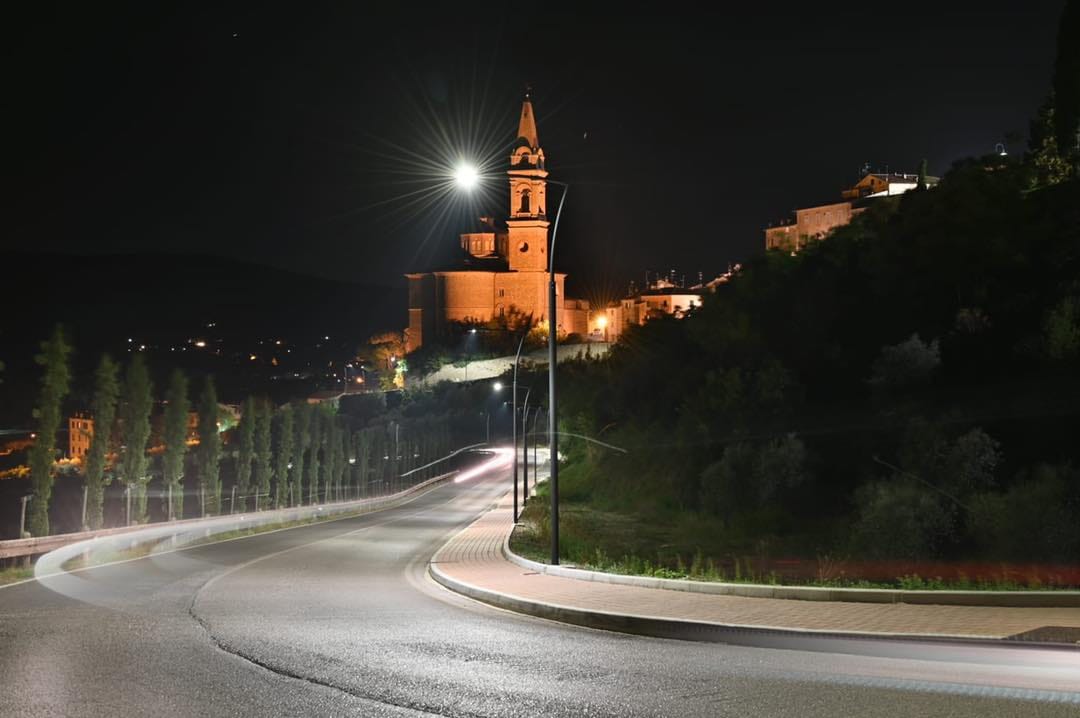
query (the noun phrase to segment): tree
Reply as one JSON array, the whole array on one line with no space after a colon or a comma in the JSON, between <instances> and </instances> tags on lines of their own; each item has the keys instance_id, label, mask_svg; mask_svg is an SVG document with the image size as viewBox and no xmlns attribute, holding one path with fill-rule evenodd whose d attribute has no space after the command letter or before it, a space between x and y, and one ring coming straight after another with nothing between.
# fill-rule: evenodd
<instances>
[{"instance_id":1,"label":"tree","mask_svg":"<svg viewBox=\"0 0 1080 718\"><path fill-rule=\"evenodd\" d=\"M1070 168L1068 162L1061 156L1057 139L1055 120L1055 98L1052 91L1034 119L1030 122L1029 133L1029 151L1028 160L1033 170L1034 176L1031 183L1033 187L1042 187L1057 184L1068 178Z\"/></svg>"},{"instance_id":2,"label":"tree","mask_svg":"<svg viewBox=\"0 0 1080 718\"><path fill-rule=\"evenodd\" d=\"M324 421L324 428L322 433L323 455L318 478L318 484L324 496L324 501L330 501L333 482L333 474L335 467L336 422L332 416L325 416Z\"/></svg>"},{"instance_id":3,"label":"tree","mask_svg":"<svg viewBox=\"0 0 1080 718\"><path fill-rule=\"evenodd\" d=\"M1080 168L1080 0L1067 0L1060 22L1057 43L1057 56L1054 67L1053 86L1055 101L1054 126L1057 145L1061 155L1072 163L1074 176Z\"/></svg>"},{"instance_id":4,"label":"tree","mask_svg":"<svg viewBox=\"0 0 1080 718\"><path fill-rule=\"evenodd\" d=\"M121 410L123 452L121 470L123 478L134 502L134 521L144 523L147 519L147 501L146 488L150 478L146 450L150 435L150 415L153 405L152 384L143 355L137 353L128 365L123 390L123 404Z\"/></svg>"},{"instance_id":5,"label":"tree","mask_svg":"<svg viewBox=\"0 0 1080 718\"><path fill-rule=\"evenodd\" d=\"M927 183L927 170L928 164L925 158L919 162L918 172L917 189L922 190L926 190L928 186Z\"/></svg>"},{"instance_id":6,"label":"tree","mask_svg":"<svg viewBox=\"0 0 1080 718\"><path fill-rule=\"evenodd\" d=\"M58 325L49 339L41 344L41 353L35 357L35 362L44 367L40 393L35 415L38 421L35 441L29 452L30 475L33 494L29 525L31 535L42 536L49 534L49 512L53 483L52 467L54 462L56 432L60 426L62 402L69 390L70 382L69 356L72 350L65 338L62 328Z\"/></svg>"},{"instance_id":7,"label":"tree","mask_svg":"<svg viewBox=\"0 0 1080 718\"><path fill-rule=\"evenodd\" d=\"M254 447L255 455L254 484L257 495L255 509L260 510L267 507L270 502L270 495L273 457L272 452L272 406L269 401L264 399L256 403L255 431Z\"/></svg>"},{"instance_id":8,"label":"tree","mask_svg":"<svg viewBox=\"0 0 1080 718\"><path fill-rule=\"evenodd\" d=\"M242 509L246 509L246 497L249 490L252 471L252 461L254 453L254 446L256 415L255 400L250 396L245 400L242 410L241 418L237 428L238 442L236 473L236 485Z\"/></svg>"},{"instance_id":9,"label":"tree","mask_svg":"<svg viewBox=\"0 0 1080 718\"><path fill-rule=\"evenodd\" d=\"M273 470L274 486L274 507L279 508L284 506L287 499L289 483L289 468L293 459L295 432L293 424L294 410L286 404L277 414L274 420L273 448L274 452Z\"/></svg>"},{"instance_id":10,"label":"tree","mask_svg":"<svg viewBox=\"0 0 1080 718\"><path fill-rule=\"evenodd\" d=\"M292 479L291 506L298 506L303 504L303 480L305 465L305 453L311 443L311 426L314 406L309 404L297 404L294 413L294 424L296 435L293 447L292 470Z\"/></svg>"},{"instance_id":11,"label":"tree","mask_svg":"<svg viewBox=\"0 0 1080 718\"><path fill-rule=\"evenodd\" d=\"M318 485L320 457L323 441L322 433L323 413L317 406L313 406L310 413L309 436L310 445L305 473L305 481L308 488L308 503L312 505L318 502Z\"/></svg>"},{"instance_id":12,"label":"tree","mask_svg":"<svg viewBox=\"0 0 1080 718\"><path fill-rule=\"evenodd\" d=\"M177 369L171 373L165 400L166 404L164 415L164 451L162 461L163 481L165 489L172 492L166 500L171 502L168 513L169 518L182 518L184 501L183 481L185 458L187 450L188 416L190 411L189 390L188 380L181 370Z\"/></svg>"},{"instance_id":13,"label":"tree","mask_svg":"<svg viewBox=\"0 0 1080 718\"><path fill-rule=\"evenodd\" d=\"M870 380L871 385L897 388L911 386L927 382L941 364L939 344L936 339L928 343L922 341L916 333L908 339L898 344L884 347L873 368L873 374Z\"/></svg>"},{"instance_id":14,"label":"tree","mask_svg":"<svg viewBox=\"0 0 1080 718\"><path fill-rule=\"evenodd\" d=\"M87 527L91 529L102 528L103 518L104 486L110 482L104 475L112 430L115 419L120 392L119 367L106 353L101 359L95 373L95 389L91 404L91 412L94 423L94 429L86 459L87 517Z\"/></svg>"},{"instance_id":15,"label":"tree","mask_svg":"<svg viewBox=\"0 0 1080 718\"><path fill-rule=\"evenodd\" d=\"M215 514L219 511L221 490L220 475L221 441L219 433L219 410L215 386L211 377L207 377L199 403L198 429L199 445L197 454L200 488L202 495L204 514Z\"/></svg>"}]
</instances>

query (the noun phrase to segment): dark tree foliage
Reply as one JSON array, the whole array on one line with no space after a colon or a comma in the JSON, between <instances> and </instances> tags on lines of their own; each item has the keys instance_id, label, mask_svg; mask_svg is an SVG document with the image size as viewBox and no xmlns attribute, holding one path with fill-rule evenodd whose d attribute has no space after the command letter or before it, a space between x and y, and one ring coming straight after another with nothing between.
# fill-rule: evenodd
<instances>
[{"instance_id":1,"label":"dark tree foliage","mask_svg":"<svg viewBox=\"0 0 1080 718\"><path fill-rule=\"evenodd\" d=\"M128 489L133 506L132 520L139 523L147 522L147 485L150 480L149 461L146 453L150 436L150 417L153 407L153 387L145 360L141 354L135 354L129 364L125 376L120 413L124 448L121 459L121 474Z\"/></svg>"},{"instance_id":2,"label":"dark tree foliage","mask_svg":"<svg viewBox=\"0 0 1080 718\"><path fill-rule=\"evenodd\" d=\"M314 409L314 405L303 403L297 403L294 408L293 414L294 426L296 432L291 462L293 466L291 470L292 482L290 506L298 506L303 504L303 479L305 467L305 455L311 445L311 426Z\"/></svg>"},{"instance_id":3,"label":"dark tree foliage","mask_svg":"<svg viewBox=\"0 0 1080 718\"><path fill-rule=\"evenodd\" d=\"M246 499L249 491L252 472L252 463L255 451L255 440L256 406L254 398L249 396L243 404L241 418L236 431L238 442L236 465L236 486L238 495L237 500L241 502L242 509L246 507Z\"/></svg>"},{"instance_id":4,"label":"dark tree foliage","mask_svg":"<svg viewBox=\"0 0 1080 718\"><path fill-rule=\"evenodd\" d=\"M270 402L264 399L256 402L254 450L254 489L257 494L256 510L267 508L271 505L271 478L273 473L272 426L273 408Z\"/></svg>"},{"instance_id":5,"label":"dark tree foliage","mask_svg":"<svg viewBox=\"0 0 1080 718\"><path fill-rule=\"evenodd\" d=\"M324 413L318 405L313 405L310 412L309 435L309 449L305 468L304 477L308 493L308 504L313 505L319 501L319 474L324 442Z\"/></svg>"},{"instance_id":6,"label":"dark tree foliage","mask_svg":"<svg viewBox=\"0 0 1080 718\"><path fill-rule=\"evenodd\" d=\"M36 439L30 450L29 457L31 484L33 490L28 529L32 535L41 536L49 534L49 509L53 485L53 468L56 437L61 421L62 402L68 392L70 383L69 356L72 350L65 338L61 327L57 326L48 340L41 344L41 353L35 357L36 363L44 368L39 399L35 412L37 423Z\"/></svg>"},{"instance_id":7,"label":"dark tree foliage","mask_svg":"<svg viewBox=\"0 0 1080 718\"><path fill-rule=\"evenodd\" d=\"M184 494L183 482L185 459L187 453L188 417L190 410L189 389L187 377L178 368L171 373L165 399L163 442L165 447L162 457L163 482L166 491L165 500L168 501L171 494L171 505L167 514L172 518L183 518Z\"/></svg>"},{"instance_id":8,"label":"dark tree foliage","mask_svg":"<svg viewBox=\"0 0 1080 718\"><path fill-rule=\"evenodd\" d=\"M720 533L696 539L718 545L758 546L762 541L792 551L920 558L991 554L1005 543L1011 523L996 517L996 496L1018 501L1018 491L1068 494L1075 472L1016 487L1014 478L1033 465L1080 460L1075 434L1080 422L1080 239L1080 184L1068 181L1030 193L1031 167L1016 159L995 157L957 163L935 188L877 201L851 223L793 256L775 251L746 263L736 279L705 298L702 307L685 320L658 318L626 332L604 361L576 361L561 367L561 428L632 449L626 457L569 437L559 444L568 457L564 497L585 496L597 506L630 514L700 516ZM1056 525L1080 528L1080 502L1073 502ZM974 506L981 506L979 534L974 533Z\"/></svg>"},{"instance_id":9,"label":"dark tree foliage","mask_svg":"<svg viewBox=\"0 0 1080 718\"><path fill-rule=\"evenodd\" d=\"M86 457L87 519L87 529L100 529L103 524L104 487L112 480L105 473L120 392L119 367L108 355L103 355L96 370L94 394L91 403L91 413L94 423L94 430Z\"/></svg>"},{"instance_id":10,"label":"dark tree foliage","mask_svg":"<svg viewBox=\"0 0 1080 718\"><path fill-rule=\"evenodd\" d=\"M221 488L220 474L221 440L219 433L219 408L213 378L207 377L199 400L198 417L198 432L199 444L197 453L200 493L204 514L211 515L217 514L220 510Z\"/></svg>"},{"instance_id":11,"label":"dark tree foliage","mask_svg":"<svg viewBox=\"0 0 1080 718\"><path fill-rule=\"evenodd\" d=\"M295 430L293 425L296 412L291 406L287 405L279 410L274 417L273 424L273 461L274 507L279 508L287 506L288 502L290 483L289 466L293 460L295 436Z\"/></svg>"}]
</instances>

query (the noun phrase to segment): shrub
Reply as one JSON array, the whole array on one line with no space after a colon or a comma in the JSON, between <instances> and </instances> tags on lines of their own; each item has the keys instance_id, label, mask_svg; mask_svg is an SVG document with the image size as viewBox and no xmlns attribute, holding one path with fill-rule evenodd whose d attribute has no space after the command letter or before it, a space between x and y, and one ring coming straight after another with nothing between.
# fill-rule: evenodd
<instances>
[{"instance_id":1,"label":"shrub","mask_svg":"<svg viewBox=\"0 0 1080 718\"><path fill-rule=\"evenodd\" d=\"M873 558L894 558L915 559L933 557L953 533L954 517L952 509L943 503L943 498L915 482L895 479L873 482L859 489L856 496L859 512L853 535L854 552Z\"/></svg>"}]
</instances>

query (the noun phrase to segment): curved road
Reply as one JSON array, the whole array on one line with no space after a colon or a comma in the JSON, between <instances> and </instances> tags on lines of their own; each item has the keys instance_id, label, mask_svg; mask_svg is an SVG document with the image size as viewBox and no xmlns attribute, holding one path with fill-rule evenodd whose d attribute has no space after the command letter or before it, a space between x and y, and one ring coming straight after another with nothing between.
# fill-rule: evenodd
<instances>
[{"instance_id":1,"label":"curved road","mask_svg":"<svg viewBox=\"0 0 1080 718\"><path fill-rule=\"evenodd\" d=\"M881 651L823 640L817 650L805 651L660 640L586 630L502 612L449 593L426 577L426 561L448 537L490 507L507 486L504 470L497 476L443 485L397 508L358 517L263 534L0 588L0 716L111 716L548 715L989 716L1077 716L1080 686L1080 652L880 644Z\"/></svg>"}]
</instances>

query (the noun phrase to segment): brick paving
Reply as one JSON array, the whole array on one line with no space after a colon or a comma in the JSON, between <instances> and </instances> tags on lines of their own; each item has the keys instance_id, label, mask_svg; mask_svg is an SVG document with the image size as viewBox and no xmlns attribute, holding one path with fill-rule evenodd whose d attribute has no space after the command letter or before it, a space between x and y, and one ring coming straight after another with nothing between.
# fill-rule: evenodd
<instances>
[{"instance_id":1,"label":"brick paving","mask_svg":"<svg viewBox=\"0 0 1080 718\"><path fill-rule=\"evenodd\" d=\"M1080 628L1080 608L1051 608L981 607L812 601L716 595L643 587L601 583L536 573L510 562L502 554L502 546L511 527L511 511L507 498L446 544L432 559L442 573L454 580L518 599L590 611L730 625L841 632L1001 638L1048 626Z\"/></svg>"}]
</instances>

